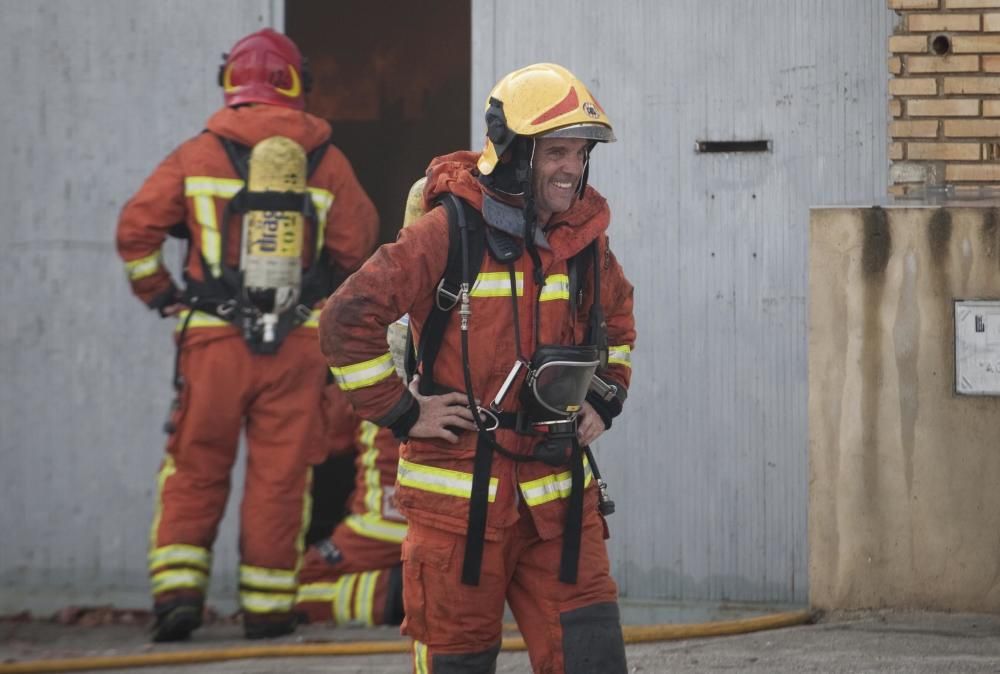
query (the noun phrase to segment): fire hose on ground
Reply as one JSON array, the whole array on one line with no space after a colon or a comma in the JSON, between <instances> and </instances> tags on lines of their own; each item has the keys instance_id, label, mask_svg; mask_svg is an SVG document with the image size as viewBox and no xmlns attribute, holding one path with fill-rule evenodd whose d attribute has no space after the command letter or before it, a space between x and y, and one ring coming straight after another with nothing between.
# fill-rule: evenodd
<instances>
[{"instance_id":1,"label":"fire hose on ground","mask_svg":"<svg viewBox=\"0 0 1000 674\"><path fill-rule=\"evenodd\" d=\"M0 674L30 674L106 670L154 666L177 666L245 659L302 657L378 655L411 652L411 643L407 640L383 641L281 644L232 648L212 648L177 652L149 653L114 656L37 660L14 663L0 664ZM633 644L745 634L758 631L808 624L814 621L815 613L803 610L728 621L686 624L628 625L623 627L625 644ZM504 637L501 650L510 652L527 650L522 637Z\"/></svg>"}]
</instances>

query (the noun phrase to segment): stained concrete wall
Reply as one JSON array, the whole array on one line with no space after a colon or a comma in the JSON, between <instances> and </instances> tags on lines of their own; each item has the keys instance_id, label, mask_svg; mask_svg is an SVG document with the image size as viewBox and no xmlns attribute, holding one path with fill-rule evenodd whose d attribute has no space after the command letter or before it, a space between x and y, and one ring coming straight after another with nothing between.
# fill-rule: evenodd
<instances>
[{"instance_id":1,"label":"stained concrete wall","mask_svg":"<svg viewBox=\"0 0 1000 674\"><path fill-rule=\"evenodd\" d=\"M884 209L816 209L811 216L809 352L810 496L810 603L821 608L908 607L981 611L1000 610L1000 398L958 396L954 392L954 299L1000 298L1000 212L986 207L892 207Z\"/></svg>"}]
</instances>

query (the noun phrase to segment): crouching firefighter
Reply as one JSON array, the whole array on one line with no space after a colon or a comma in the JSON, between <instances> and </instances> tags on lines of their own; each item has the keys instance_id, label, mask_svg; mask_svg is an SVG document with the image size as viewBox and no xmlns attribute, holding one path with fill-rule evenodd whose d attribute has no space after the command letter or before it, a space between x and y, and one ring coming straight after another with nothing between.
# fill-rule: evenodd
<instances>
[{"instance_id":1,"label":"crouching firefighter","mask_svg":"<svg viewBox=\"0 0 1000 674\"><path fill-rule=\"evenodd\" d=\"M621 411L630 379L630 357L635 338L631 287L610 248L607 233L611 213L605 200L586 182L590 157L597 143L614 141L610 120L585 86L564 67L539 63L506 75L493 89L486 104L486 145L482 153L458 152L431 161L423 191L425 214L403 230L395 244L384 246L330 298L321 315L321 345L337 381L359 413L403 438L397 475L397 504L409 523L403 546L404 633L412 637L415 672L493 672L500 645L505 600L509 604L527 643L533 668L540 672L626 672L615 581L610 576L597 478L587 449ZM405 387L395 376L384 336L388 324L408 312L416 350L413 380Z\"/></svg>"},{"instance_id":2,"label":"crouching firefighter","mask_svg":"<svg viewBox=\"0 0 1000 674\"><path fill-rule=\"evenodd\" d=\"M338 279L357 268L375 247L378 226L376 212L343 154L329 143L330 125L304 111L304 97L311 84L307 65L292 40L267 28L240 39L225 58L217 73L225 105L208 120L205 130L170 153L125 206L118 223L117 244L135 294L149 307L178 318L174 375L176 397L168 419L166 455L160 470L148 562L156 617L154 641L184 640L200 624L212 561L212 547L225 506L241 431L245 429L248 452L241 516L239 590L245 633L248 638L279 636L295 629L294 605L309 503L310 465L324 458L323 425L319 411L328 369L316 345L319 310ZM162 247L169 234L188 239L181 292L163 263Z\"/></svg>"}]
</instances>

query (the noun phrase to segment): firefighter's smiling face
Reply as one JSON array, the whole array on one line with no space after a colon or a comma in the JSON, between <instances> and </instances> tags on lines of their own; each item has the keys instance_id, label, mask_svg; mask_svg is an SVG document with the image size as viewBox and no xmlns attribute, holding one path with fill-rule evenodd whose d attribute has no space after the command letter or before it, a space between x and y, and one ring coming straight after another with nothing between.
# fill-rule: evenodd
<instances>
[{"instance_id":1,"label":"firefighter's smiling face","mask_svg":"<svg viewBox=\"0 0 1000 674\"><path fill-rule=\"evenodd\" d=\"M583 172L586 159L588 140L572 138L547 138L543 137L536 140L533 161L533 187L536 209L539 223L544 225L553 214L564 212L572 206Z\"/></svg>"}]
</instances>

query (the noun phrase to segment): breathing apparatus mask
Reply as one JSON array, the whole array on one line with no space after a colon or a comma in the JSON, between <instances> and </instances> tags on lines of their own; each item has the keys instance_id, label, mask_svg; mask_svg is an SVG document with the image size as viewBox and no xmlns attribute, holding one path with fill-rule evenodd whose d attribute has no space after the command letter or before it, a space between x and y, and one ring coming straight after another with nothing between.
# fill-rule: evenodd
<instances>
[{"instance_id":1,"label":"breathing apparatus mask","mask_svg":"<svg viewBox=\"0 0 1000 674\"><path fill-rule=\"evenodd\" d=\"M532 357L520 389L519 397L526 415L525 426L537 429L542 439L533 449L533 457L552 466L563 466L569 458L576 432L576 420L585 400L600 361L596 346L539 345ZM524 365L524 361L518 359L488 409L479 408L485 416L495 418L503 401Z\"/></svg>"}]
</instances>

